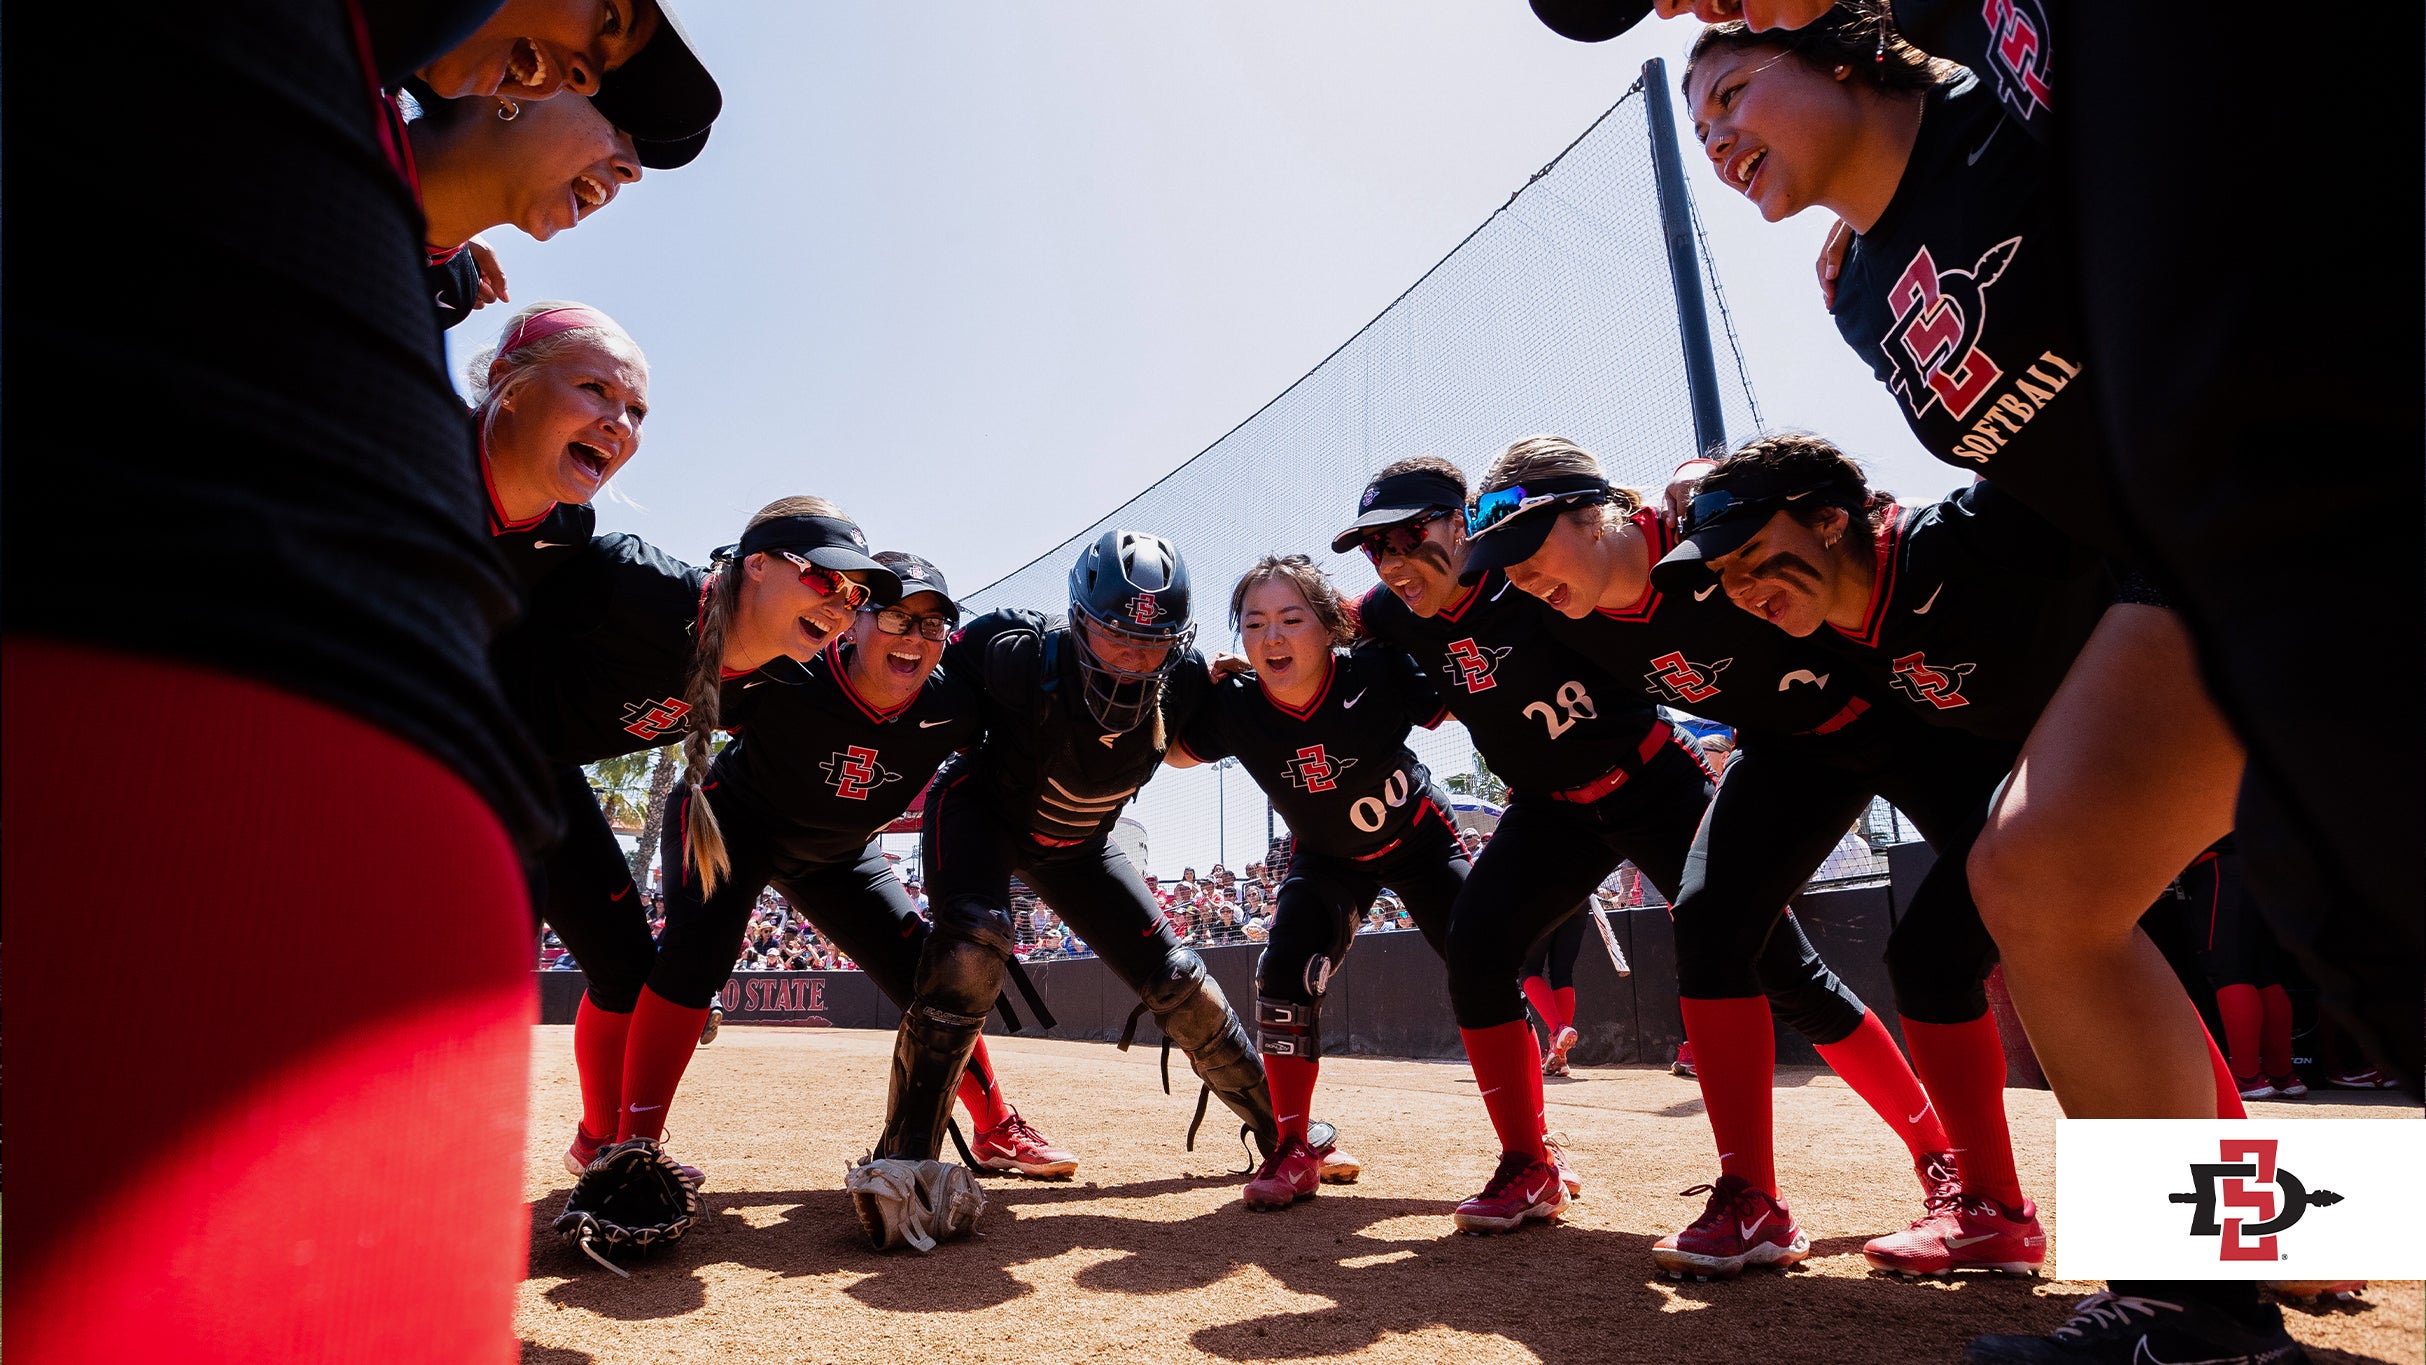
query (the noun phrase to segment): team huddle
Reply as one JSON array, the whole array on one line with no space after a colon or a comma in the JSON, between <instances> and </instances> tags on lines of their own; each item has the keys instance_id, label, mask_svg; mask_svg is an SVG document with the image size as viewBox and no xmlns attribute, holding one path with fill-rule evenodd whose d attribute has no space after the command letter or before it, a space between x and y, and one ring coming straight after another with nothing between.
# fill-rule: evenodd
<instances>
[{"instance_id":1,"label":"team huddle","mask_svg":"<svg viewBox=\"0 0 2426 1365\"><path fill-rule=\"evenodd\" d=\"M2170 883L2230 846L2265 921L2351 1051L2416 1090L2421 1016L2417 676L2416 371L2397 351L2277 356L2272 386L2243 392L2227 359L2306 323L2316 264L2260 289L2112 135L2165 94L2202 110L2192 164L2244 150L2292 164L2267 118L2201 86L2215 37L2133 6L1857 0L1532 0L1553 30L1597 42L1657 11L1704 18L1680 90L1712 175L1774 222L1819 207L1840 220L1819 265L1821 300L1922 443L1964 482L1942 500L1899 502L1824 435L1783 428L1684 459L1665 488L1625 488L1574 440L1512 429L1502 450L1394 451L1339 515L1331 553L1362 556L1380 584L1352 601L1306 546L1274 545L1232 584L1192 585L1182 547L1146 528L1107 530L1070 565L1065 611L965 611L944 576L953 546L881 547L841 506L806 493L768 503L701 566L597 525L591 503L643 448L650 366L623 326L581 302L521 305L450 388L438 331L511 298L482 230L510 223L543 240L704 150L722 95L659 0L355 0L158 22L227 34L127 47L131 95L58 132L41 163L128 264L75 309L21 293L11 318L74 360L44 378L65 411L172 402L178 426L247 453L239 477L180 457L193 441L103 440L61 462L11 460L10 797L21 964L60 961L90 865L192 889L184 961L320 990L289 950L330 907L401 926L395 968L354 985L342 1068L275 1046L241 997L161 1039L95 1033L19 1069L21 1103L73 1136L21 1138L56 1188L20 1192L16 1337L45 1359L239 1340L208 1302L281 1282L290 1247L351 1247L373 1213L461 1232L364 1237L329 1275L378 1280L399 1311L340 1333L366 1359L496 1356L515 1220L527 1000L532 908L586 973L573 1039L582 1100L558 1231L596 1260L684 1233L710 1176L666 1147L681 1080L761 894L772 886L900 1008L883 1127L843 1179L870 1246L941 1253L984 1214L976 1172L1067 1179L1080 1165L1014 1104L981 1030L1018 1019L1013 879L1050 900L1200 1078L1196 1131L1217 1099L1255 1154L1241 1202L1276 1213L1363 1172L1317 1104L1326 994L1365 911L1386 888L1437 955L1500 1161L1448 1225L1475 1234L1548 1223L1616 1168L1549 1135L1524 979L1622 862L1670 901L1681 1008L1714 1145L1703 1207L1652 1245L1660 1272L1718 1280L1813 1255L1773 1159L1774 1025L1799 1031L1906 1147L1918 1216L1862 1246L1880 1271L2037 1273L2048 1244L2006 1128L2006 1057L1984 984L1997 966L2065 1112L2082 1117L2240 1118L2243 1097L2293 1092L2277 978L2233 980L2222 1047L2141 919ZM1248 1003L1228 999L1110 834L1158 770L1228 760L1259 784L1296 841ZM1976 1362L2302 1359L2255 1283L2114 1284L2050 1337L1981 1337ZM1820 957L1786 905L1874 798L1892 802L1937 855L1883 949L1896 1031ZM150 241L132 147L204 75L229 142L256 148L191 240ZM2304 588L2279 568L2278 461L2309 448L2387 460L2332 554L2374 600ZM384 1188L356 1207L236 1198L222 1179L168 1182L142 1200L76 1202L151 1161L269 1161L207 1099L240 1092L285 1115L288 1187L350 1191L376 1138ZM657 933L582 766L678 742L684 758L662 831L664 929ZM1494 838L1472 855L1408 736L1454 716L1511 794ZM118 839L127 822L165 829L196 770L242 795L246 830L208 848ZM2362 790L2305 735L2308 706L2363 713L2391 790ZM877 836L922 798L925 914L893 874ZM82 1082L98 1066L152 1099L142 1122L111 1116ZM143 528L157 554L92 554L92 508ZM1733 730L1723 782L1670 718L1677 712ZM2415 260L2414 206L2359 225ZM46 1009L66 973L22 970L21 1009ZM2316 666L2361 640L2380 646L2357 679ZM272 253L273 226L317 224L310 251ZM134 395L106 383L160 365L168 378ZM1207 622L1227 622L1237 652L1198 647ZM282 1349L327 1330L306 1304ZM130 718L71 733L65 714Z\"/></svg>"}]
</instances>

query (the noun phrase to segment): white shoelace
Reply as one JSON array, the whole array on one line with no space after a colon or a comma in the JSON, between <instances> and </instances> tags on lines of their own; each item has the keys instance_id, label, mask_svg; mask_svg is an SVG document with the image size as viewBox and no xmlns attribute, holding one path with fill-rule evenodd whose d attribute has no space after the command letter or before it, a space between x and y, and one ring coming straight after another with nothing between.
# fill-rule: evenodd
<instances>
[{"instance_id":1,"label":"white shoelace","mask_svg":"<svg viewBox=\"0 0 2426 1365\"><path fill-rule=\"evenodd\" d=\"M2077 1338L2088 1328L2118 1326L2127 1323L2132 1313L2136 1312L2154 1318L2159 1310L2184 1311L2180 1304L2151 1299L2099 1293L2081 1301L2076 1307L2072 1319L2051 1334L2057 1338Z\"/></svg>"}]
</instances>

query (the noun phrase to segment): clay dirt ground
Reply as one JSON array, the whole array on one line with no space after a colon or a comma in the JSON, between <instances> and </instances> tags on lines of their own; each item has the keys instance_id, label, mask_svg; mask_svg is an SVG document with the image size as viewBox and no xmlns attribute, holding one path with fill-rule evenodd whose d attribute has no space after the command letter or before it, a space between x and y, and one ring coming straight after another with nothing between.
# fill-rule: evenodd
<instances>
[{"instance_id":1,"label":"clay dirt ground","mask_svg":"<svg viewBox=\"0 0 2426 1365\"><path fill-rule=\"evenodd\" d=\"M882 1124L889 1032L730 1028L695 1056L671 1115L668 1150L708 1171L704 1216L692 1235L612 1276L547 1231L572 1182L559 1163L580 1111L568 1026L536 1029L526 1196L533 1202L531 1263L516 1312L525 1363L707 1362L1418 1361L1656 1362L1666 1365L1956 1361L1974 1333L2052 1330L2089 1285L1995 1277L1919 1283L1869 1274L1859 1245L1916 1217L1919 1197L1901 1146L1833 1074L1787 1068L1776 1089L1781 1183L1816 1252L1793 1273L1756 1272L1735 1283L1674 1283L1655 1273L1647 1248L1702 1207L1676 1193L1713 1175L1697 1086L1647 1067L1587 1069L1548 1085L1550 1126L1565 1133L1587 1191L1561 1224L1488 1239L1454 1235L1447 1211L1487 1179L1495 1159L1483 1107L1463 1064L1327 1058L1317 1108L1367 1166L1364 1179L1279 1214L1250 1214L1235 1198L1243 1154L1213 1110L1196 1153L1181 1148L1196 1084L1176 1057L1173 1096L1161 1093L1153 1049L989 1037L1007 1091L1035 1125L1083 1159L1074 1183L989 1178L981 1238L945 1244L930 1258L867 1251L839 1181ZM2361 1304L2286 1313L2317 1362L2421 1361L2420 1285L2378 1284ZM2009 1091L2024 1185L2045 1192L2052 1179L2055 1104L2044 1091ZM2417 1113L2373 1096L2335 1101L2330 1113L2396 1119ZM2329 1112L2314 1103L2259 1108Z\"/></svg>"}]
</instances>

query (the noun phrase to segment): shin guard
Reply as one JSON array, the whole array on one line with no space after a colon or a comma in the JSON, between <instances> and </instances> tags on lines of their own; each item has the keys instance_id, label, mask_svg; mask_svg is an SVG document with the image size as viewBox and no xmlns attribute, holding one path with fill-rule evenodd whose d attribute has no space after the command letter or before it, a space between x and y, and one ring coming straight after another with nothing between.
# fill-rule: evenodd
<instances>
[{"instance_id":1,"label":"shin guard","mask_svg":"<svg viewBox=\"0 0 2426 1365\"><path fill-rule=\"evenodd\" d=\"M892 1064L887 1123L875 1150L876 1157L931 1161L939 1156L956 1091L983 1026L984 1014L957 1014L914 1001L900 1021Z\"/></svg>"},{"instance_id":2,"label":"shin guard","mask_svg":"<svg viewBox=\"0 0 2426 1365\"><path fill-rule=\"evenodd\" d=\"M1269 1157L1278 1142L1277 1122L1265 1073L1258 1053L1217 983L1208 977L1199 957L1184 949L1170 956L1160 973L1143 994L1163 1034L1189 1057L1192 1067L1207 1088L1240 1118L1254 1139L1261 1157Z\"/></svg>"}]
</instances>

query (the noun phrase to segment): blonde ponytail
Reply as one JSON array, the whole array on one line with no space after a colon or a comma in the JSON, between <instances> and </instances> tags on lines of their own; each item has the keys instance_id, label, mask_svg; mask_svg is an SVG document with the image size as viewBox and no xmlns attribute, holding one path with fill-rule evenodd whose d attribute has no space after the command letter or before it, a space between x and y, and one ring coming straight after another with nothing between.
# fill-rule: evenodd
<instances>
[{"instance_id":1,"label":"blonde ponytail","mask_svg":"<svg viewBox=\"0 0 2426 1365\"><path fill-rule=\"evenodd\" d=\"M721 565L708 581L684 695L689 726L683 741L686 780L690 789L684 835L686 870L696 869L704 901L730 871L730 860L718 821L703 791L713 752L713 736L719 719L724 639L737 607L739 574Z\"/></svg>"}]
</instances>

